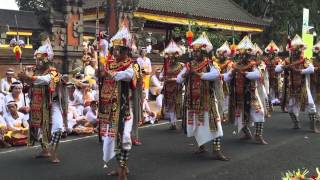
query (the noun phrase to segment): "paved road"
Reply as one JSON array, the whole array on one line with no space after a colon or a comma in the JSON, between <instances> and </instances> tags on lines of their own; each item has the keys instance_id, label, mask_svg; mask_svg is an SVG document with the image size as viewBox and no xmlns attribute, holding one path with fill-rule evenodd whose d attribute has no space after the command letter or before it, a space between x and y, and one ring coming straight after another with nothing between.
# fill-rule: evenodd
<instances>
[{"instance_id":1,"label":"paved road","mask_svg":"<svg viewBox=\"0 0 320 180\"><path fill-rule=\"evenodd\" d=\"M146 127L141 129L141 133L143 142L143 146L135 147L132 152L129 165L131 172L128 180L219 180L223 179L228 180L267 180L280 179L281 173L288 169L302 168L305 167L313 170L316 166L320 166L320 146L319 135L311 133L308 129L309 122L306 115L301 116L304 121L302 130L294 130L290 129L291 123L287 114L276 112L270 120L266 123L265 132L266 138L270 144L266 146L258 145L253 142L244 143L239 140L239 136L233 133L235 128L230 125L224 126L225 132L223 147L226 154L233 159L229 162L225 162L213 161L210 153L199 155L192 154L196 144L192 138L186 138L181 131L168 131L168 124L162 124L152 127ZM25 147L19 148L4 149L0 150L0 179L9 180L67 180L71 179L84 180L116 180L117 178L106 176L107 172L116 164L113 161L108 169L103 169L102 154L102 145L97 142L97 136L77 139L78 137L68 138L67 142L62 143L60 151L62 162L60 165L52 165L45 160L32 158L40 148L29 148ZM211 149L210 144L206 146Z\"/></svg>"}]
</instances>

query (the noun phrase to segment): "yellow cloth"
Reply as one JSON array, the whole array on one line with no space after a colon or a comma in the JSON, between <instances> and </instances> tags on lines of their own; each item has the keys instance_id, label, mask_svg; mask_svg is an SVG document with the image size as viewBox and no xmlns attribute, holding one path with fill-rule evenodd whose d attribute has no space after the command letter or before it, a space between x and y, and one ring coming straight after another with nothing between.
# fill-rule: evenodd
<instances>
[{"instance_id":1,"label":"yellow cloth","mask_svg":"<svg viewBox=\"0 0 320 180\"><path fill-rule=\"evenodd\" d=\"M150 75L145 75L143 78L144 85L144 89L149 89L150 87Z\"/></svg>"}]
</instances>

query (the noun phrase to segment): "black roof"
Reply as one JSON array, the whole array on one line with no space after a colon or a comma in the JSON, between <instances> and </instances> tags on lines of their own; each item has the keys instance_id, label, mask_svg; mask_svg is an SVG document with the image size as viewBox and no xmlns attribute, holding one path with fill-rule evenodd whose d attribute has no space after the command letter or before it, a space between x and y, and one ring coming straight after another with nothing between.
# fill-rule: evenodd
<instances>
[{"instance_id":1,"label":"black roof","mask_svg":"<svg viewBox=\"0 0 320 180\"><path fill-rule=\"evenodd\" d=\"M33 13L35 12L27 11L20 11L12 10L0 9L0 25L3 26L9 26L10 30L16 30L15 27L16 29L15 15L17 16L18 28L23 29L41 29L40 25L37 23L39 22L37 16Z\"/></svg>"},{"instance_id":2,"label":"black roof","mask_svg":"<svg viewBox=\"0 0 320 180\"><path fill-rule=\"evenodd\" d=\"M96 8L99 2L99 6L101 6L104 1L105 3L105 0L83 0L83 8L85 9L89 9Z\"/></svg>"},{"instance_id":3,"label":"black roof","mask_svg":"<svg viewBox=\"0 0 320 180\"><path fill-rule=\"evenodd\" d=\"M269 24L268 23L259 18L253 16L243 9L237 4L231 0L138 0L138 11L140 10L155 11L167 13L171 13L178 14L184 16L188 16L190 15L194 17L198 17L228 21L240 23L244 23L248 24L265 26Z\"/></svg>"}]
</instances>

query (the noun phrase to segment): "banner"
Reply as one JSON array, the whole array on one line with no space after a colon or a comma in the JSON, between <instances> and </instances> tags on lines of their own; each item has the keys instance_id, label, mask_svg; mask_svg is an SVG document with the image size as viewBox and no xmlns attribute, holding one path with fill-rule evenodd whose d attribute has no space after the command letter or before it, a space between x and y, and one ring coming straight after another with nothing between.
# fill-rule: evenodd
<instances>
[{"instance_id":1,"label":"banner","mask_svg":"<svg viewBox=\"0 0 320 180\"><path fill-rule=\"evenodd\" d=\"M307 58L311 58L313 55L312 49L313 47L313 34L311 34L308 31L310 27L309 26L309 9L303 8L303 16L302 33L302 38L303 42L307 45L307 49L305 50L304 55Z\"/></svg>"}]
</instances>

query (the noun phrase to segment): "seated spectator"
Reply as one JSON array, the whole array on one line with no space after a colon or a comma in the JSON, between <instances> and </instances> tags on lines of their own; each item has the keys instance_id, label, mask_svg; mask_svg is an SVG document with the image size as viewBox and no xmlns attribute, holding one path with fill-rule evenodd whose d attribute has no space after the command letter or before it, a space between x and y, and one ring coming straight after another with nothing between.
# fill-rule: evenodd
<instances>
[{"instance_id":1,"label":"seated spectator","mask_svg":"<svg viewBox=\"0 0 320 180\"><path fill-rule=\"evenodd\" d=\"M83 109L83 114L87 114L86 113L90 108L90 103L95 99L94 94L92 94L90 85L88 81L82 81L81 84L81 93L77 94L76 97L77 102L79 102L79 104L83 106L84 110ZM82 115L81 113L80 115Z\"/></svg>"},{"instance_id":2,"label":"seated spectator","mask_svg":"<svg viewBox=\"0 0 320 180\"><path fill-rule=\"evenodd\" d=\"M16 82L16 79L14 77L15 72L14 71L12 68L8 68L7 72L6 73L6 77L2 79L1 78L0 87L1 94L2 92L5 96L9 94L9 92L11 85L15 80Z\"/></svg>"},{"instance_id":3,"label":"seated spectator","mask_svg":"<svg viewBox=\"0 0 320 180\"><path fill-rule=\"evenodd\" d=\"M152 112L148 103L148 101L145 97L146 95L147 94L143 93L143 123L149 123L154 124L156 120L156 114L153 112Z\"/></svg>"},{"instance_id":4,"label":"seated spectator","mask_svg":"<svg viewBox=\"0 0 320 180\"><path fill-rule=\"evenodd\" d=\"M29 108L30 101L27 95L24 96L22 92L22 88L23 88L22 84L20 81L16 81L14 82L13 82L10 88L9 94L5 96L5 104L6 104L11 101L15 101L19 112L20 112L26 115L26 118L29 119L30 106ZM4 110L7 111L7 109Z\"/></svg>"},{"instance_id":5,"label":"seated spectator","mask_svg":"<svg viewBox=\"0 0 320 180\"><path fill-rule=\"evenodd\" d=\"M17 105L15 101L11 101L7 103L7 107L8 111L5 116L4 116L9 130L8 135L8 142L12 145L26 145L27 143L28 131L29 127L28 120L24 114L20 112L18 112Z\"/></svg>"},{"instance_id":6,"label":"seated spectator","mask_svg":"<svg viewBox=\"0 0 320 180\"><path fill-rule=\"evenodd\" d=\"M0 146L3 148L7 148L11 147L11 145L5 141L5 137L8 131L7 123L5 121L1 115L0 117Z\"/></svg>"},{"instance_id":7,"label":"seated spectator","mask_svg":"<svg viewBox=\"0 0 320 180\"><path fill-rule=\"evenodd\" d=\"M163 86L163 82L160 81L159 78L160 80L160 76L161 70L159 69L157 69L155 74L153 76L152 74L151 80L151 84L150 91L152 95L157 96L159 95L162 90Z\"/></svg>"},{"instance_id":8,"label":"seated spectator","mask_svg":"<svg viewBox=\"0 0 320 180\"><path fill-rule=\"evenodd\" d=\"M91 101L90 108L86 114L87 119L88 121L93 127L97 127L97 123L98 125L97 120L98 102L96 101Z\"/></svg>"},{"instance_id":9,"label":"seated spectator","mask_svg":"<svg viewBox=\"0 0 320 180\"><path fill-rule=\"evenodd\" d=\"M67 129L67 133L70 134L74 132L76 133L76 132L75 128L79 125L84 124L83 122L86 122L86 117L84 116L79 116L77 112L75 107L70 105L69 105L68 109L67 122L67 126L69 126L65 129Z\"/></svg>"}]
</instances>

